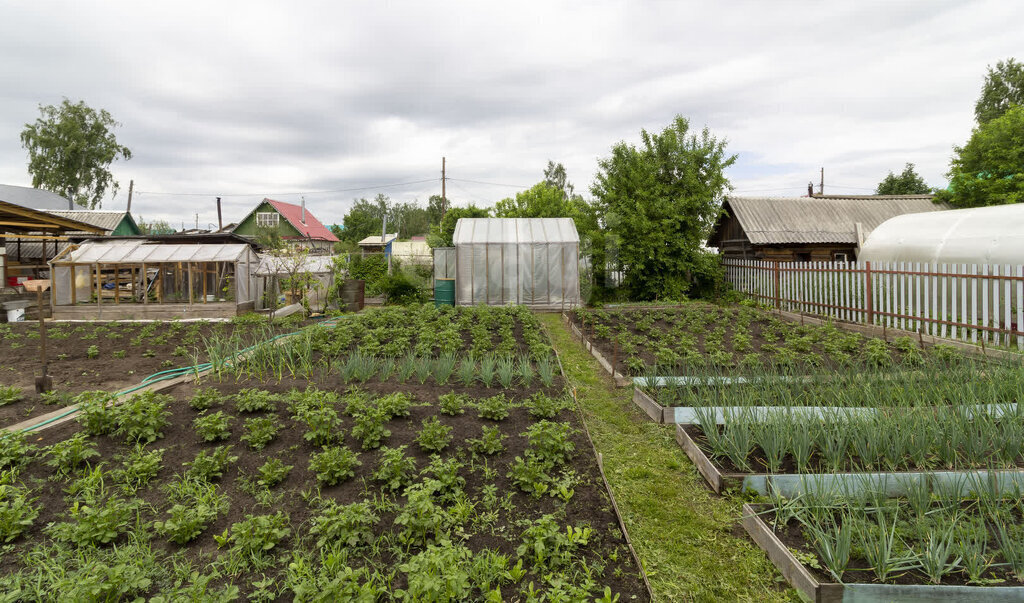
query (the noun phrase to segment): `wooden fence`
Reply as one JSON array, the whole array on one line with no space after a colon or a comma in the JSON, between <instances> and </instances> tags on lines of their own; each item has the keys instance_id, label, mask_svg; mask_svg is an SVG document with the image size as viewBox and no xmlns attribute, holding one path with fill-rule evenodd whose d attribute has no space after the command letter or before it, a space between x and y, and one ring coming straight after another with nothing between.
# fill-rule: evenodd
<instances>
[{"instance_id":1,"label":"wooden fence","mask_svg":"<svg viewBox=\"0 0 1024 603\"><path fill-rule=\"evenodd\" d=\"M727 259L723 261L729 280L737 290L782 310L826 316L849 322L858 322L925 333L933 336L985 344L1024 347L1024 266L1003 265L845 262L788 262Z\"/></svg>"}]
</instances>

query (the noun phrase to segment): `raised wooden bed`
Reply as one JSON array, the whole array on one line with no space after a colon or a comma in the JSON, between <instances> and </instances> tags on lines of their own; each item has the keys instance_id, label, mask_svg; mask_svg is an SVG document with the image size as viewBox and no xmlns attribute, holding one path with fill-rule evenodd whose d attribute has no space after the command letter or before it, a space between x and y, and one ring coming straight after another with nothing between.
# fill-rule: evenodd
<instances>
[{"instance_id":1,"label":"raised wooden bed","mask_svg":"<svg viewBox=\"0 0 1024 603\"><path fill-rule=\"evenodd\" d=\"M1017 469L995 470L961 470L939 471L818 473L793 474L735 473L722 471L699 447L685 430L692 425L676 424L676 440L714 491L720 493L727 489L735 489L766 495L770 492L769 488L790 499L809 489L846 492L859 488L884 489L890 497L906 495L908 486L926 481L932 491L941 490L948 493L955 489L958 495L965 495L976 481L971 480L996 478L1000 489L1008 489L1013 485L1024 487L1024 470Z\"/></svg>"},{"instance_id":2,"label":"raised wooden bed","mask_svg":"<svg viewBox=\"0 0 1024 603\"><path fill-rule=\"evenodd\" d=\"M614 370L612 365L599 351L572 322L567 314L563 313L562 318L569 328L573 336L579 339L587 350L596 358L603 369L611 375L617 387L626 387L633 384L633 380Z\"/></svg>"},{"instance_id":3,"label":"raised wooden bed","mask_svg":"<svg viewBox=\"0 0 1024 603\"><path fill-rule=\"evenodd\" d=\"M804 596L815 603L862 603L943 601L954 602L971 602L976 601L997 602L1024 601L1024 587L928 585L900 585L821 582L805 567L800 563L789 549L775 534L758 513L768 509L770 505L757 505L746 503L743 507L742 525L753 540L764 551L790 584Z\"/></svg>"}]
</instances>

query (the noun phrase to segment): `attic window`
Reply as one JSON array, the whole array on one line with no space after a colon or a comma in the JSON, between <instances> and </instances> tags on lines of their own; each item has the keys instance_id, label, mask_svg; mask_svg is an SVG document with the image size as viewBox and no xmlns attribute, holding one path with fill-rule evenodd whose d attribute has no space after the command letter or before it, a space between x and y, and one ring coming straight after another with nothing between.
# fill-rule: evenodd
<instances>
[{"instance_id":1,"label":"attic window","mask_svg":"<svg viewBox=\"0 0 1024 603\"><path fill-rule=\"evenodd\" d=\"M257 227L271 227L269 228L277 227L279 224L280 215L275 212L258 212L256 215L256 223Z\"/></svg>"}]
</instances>

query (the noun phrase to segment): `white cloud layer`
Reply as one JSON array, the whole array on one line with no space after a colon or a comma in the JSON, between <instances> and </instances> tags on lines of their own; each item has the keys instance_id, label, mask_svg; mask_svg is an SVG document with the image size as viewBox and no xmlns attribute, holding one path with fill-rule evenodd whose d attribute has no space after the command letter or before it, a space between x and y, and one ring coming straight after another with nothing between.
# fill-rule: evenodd
<instances>
[{"instance_id":1,"label":"white cloud layer","mask_svg":"<svg viewBox=\"0 0 1024 603\"><path fill-rule=\"evenodd\" d=\"M103 206L123 208L129 178L139 191L132 210L146 218L205 224L215 221L213 196L224 196L226 221L237 220L263 195L297 201L303 191L310 207L325 223L339 221L353 198L383 192L403 201L439 193L440 157L448 157L450 197L458 203L492 203L517 189L478 182L528 186L539 180L548 159L563 162L578 190L586 190L601 159L617 141L637 142L640 129L660 130L678 114L726 139L739 160L729 174L738 194L802 195L824 165L827 193L869 193L884 175L912 161L929 184L942 186L952 147L967 140L986 66L1021 52L1019 23L1024 22L1024 3L931 1L874 2L625 2L211 2L43 1L0 4L0 183L29 185L19 132L38 116L38 106L68 98L110 111L123 125L116 134L133 151L134 159L113 165L123 191ZM416 184L383 188L382 184L430 180Z\"/></svg>"}]
</instances>

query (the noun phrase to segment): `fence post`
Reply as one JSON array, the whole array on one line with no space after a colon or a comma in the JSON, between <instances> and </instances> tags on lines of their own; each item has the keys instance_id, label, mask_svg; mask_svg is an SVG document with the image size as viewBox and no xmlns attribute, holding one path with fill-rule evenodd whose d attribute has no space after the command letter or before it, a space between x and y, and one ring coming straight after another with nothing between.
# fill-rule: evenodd
<instances>
[{"instance_id":1,"label":"fence post","mask_svg":"<svg viewBox=\"0 0 1024 603\"><path fill-rule=\"evenodd\" d=\"M773 265L774 281L774 293L776 309L781 309L781 301L780 278L780 271L779 260L775 260Z\"/></svg>"},{"instance_id":2,"label":"fence post","mask_svg":"<svg viewBox=\"0 0 1024 603\"><path fill-rule=\"evenodd\" d=\"M867 322L869 324L874 324L874 314L872 292L871 263L870 261L865 261L865 296L866 300Z\"/></svg>"}]
</instances>

